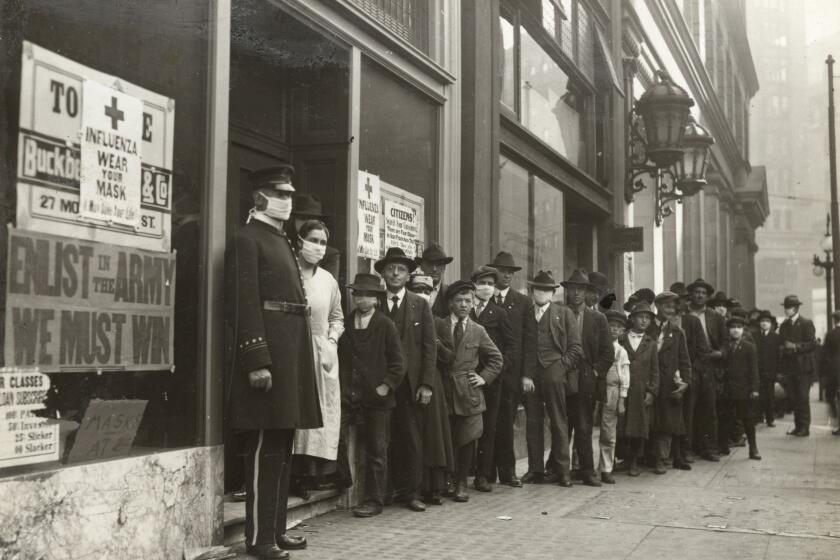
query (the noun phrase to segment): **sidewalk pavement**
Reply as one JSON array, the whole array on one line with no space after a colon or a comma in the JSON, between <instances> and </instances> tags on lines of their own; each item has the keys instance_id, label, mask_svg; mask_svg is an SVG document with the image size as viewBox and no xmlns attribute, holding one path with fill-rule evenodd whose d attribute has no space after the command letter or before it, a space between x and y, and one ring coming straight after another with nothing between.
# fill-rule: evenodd
<instances>
[{"instance_id":1,"label":"sidewalk pavement","mask_svg":"<svg viewBox=\"0 0 840 560\"><path fill-rule=\"evenodd\" d=\"M670 470L661 477L647 471L636 479L617 472L615 486L562 488L555 485L526 485L522 490L496 485L492 493L484 494L471 489L469 504L458 504L448 501L441 507L430 506L426 513L415 513L395 505L374 519L355 519L349 511L336 511L311 520L290 533L308 536L309 549L291 552L293 560L371 559L427 560L496 559L668 559L691 560L724 559L755 560L837 559L840 555L840 437L832 436L824 403L812 401L814 421L809 438L795 438L784 434L793 427L790 415L776 422L776 428L758 427L758 443L764 461L748 461L746 448L737 448L719 463L697 460L692 471ZM523 475L527 465L521 461L517 471Z\"/></svg>"}]
</instances>

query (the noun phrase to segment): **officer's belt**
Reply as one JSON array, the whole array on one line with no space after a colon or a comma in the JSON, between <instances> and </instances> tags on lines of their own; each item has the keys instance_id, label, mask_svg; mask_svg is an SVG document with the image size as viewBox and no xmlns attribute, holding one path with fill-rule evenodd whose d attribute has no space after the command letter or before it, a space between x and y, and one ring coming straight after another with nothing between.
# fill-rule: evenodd
<instances>
[{"instance_id":1,"label":"officer's belt","mask_svg":"<svg viewBox=\"0 0 840 560\"><path fill-rule=\"evenodd\" d=\"M312 313L310 307L306 304L302 304L278 301L270 301L268 300L263 302L263 309L269 311L275 311L304 316L308 316Z\"/></svg>"}]
</instances>

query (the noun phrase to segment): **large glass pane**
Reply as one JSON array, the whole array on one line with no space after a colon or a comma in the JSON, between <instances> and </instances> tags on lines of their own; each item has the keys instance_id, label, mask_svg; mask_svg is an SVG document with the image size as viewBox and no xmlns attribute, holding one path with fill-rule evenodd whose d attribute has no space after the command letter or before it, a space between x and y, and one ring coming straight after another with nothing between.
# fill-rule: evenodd
<instances>
[{"instance_id":1,"label":"large glass pane","mask_svg":"<svg viewBox=\"0 0 840 560\"><path fill-rule=\"evenodd\" d=\"M551 270L558 281L565 277L563 264L564 260L564 205L563 192L538 177L534 177L534 196L533 209L534 231L534 272L541 270Z\"/></svg>"},{"instance_id":2,"label":"large glass pane","mask_svg":"<svg viewBox=\"0 0 840 560\"><path fill-rule=\"evenodd\" d=\"M106 313L89 299L83 312L86 296L64 292L46 297L63 328L47 327L50 339L42 339L45 348L75 348L76 359L59 352L20 358L17 352L3 353L4 366L37 364L51 379L45 410L38 412L60 426L59 462L107 459L115 444L106 431L86 430L82 437L80 425L94 402L102 398L112 410L127 412L128 400L146 401L133 443L128 437L116 455L133 454L200 443L196 428L198 388L202 387L200 364L199 286L204 282L206 270L200 252L203 225L200 211L206 187L205 173L208 46L207 34L209 15L206 3L141 3L88 0L32 0L17 5L14 18L0 19L0 31L6 51L0 54L4 88L0 88L0 107L4 108L6 118L0 118L0 152L7 165L0 165L0 221L15 224L18 194L29 181L15 182L19 136L19 107L43 98L21 99L21 64L24 39L85 66L174 100L174 137L171 147L174 162L171 171L159 169L166 184L158 183L156 204L167 205L163 198L168 191L172 211L171 250L177 251L174 296L169 291L173 313L155 324L162 328L157 356L146 355L155 365L146 367L137 345L143 343L140 321L152 316L152 300L147 307L142 297L134 298L131 313L108 315L134 334L121 337L121 330L106 325ZM145 264L136 261L139 236L124 232L119 245L108 242L102 229L80 229L75 237L64 236L56 247L90 247L89 240L101 241L124 257L131 254L131 292L142 287ZM60 180L60 171L40 179L39 188L79 197L79 178ZM100 294L98 302L106 300L108 273L113 271L107 258L91 265L91 290ZM154 151L159 133L153 114L142 116L150 127L142 135L141 159ZM80 156L77 137L53 133L68 165ZM5 227L0 235L0 278L6 279L8 231ZM68 85L59 83L61 69L57 70L53 92L69 96ZM73 449L83 439L91 452L74 458ZM82 108L82 101L63 106L69 115ZM124 118L125 104L115 114L116 125ZM2 290L2 313L7 313L5 283ZM174 352L169 353L169 332L174 333ZM29 232L19 228L15 236L25 238ZM130 340L134 351L117 345ZM44 123L44 136L55 126ZM51 234L49 225L37 234ZM161 243L159 253L165 255L165 244ZM96 25L92 27L90 16L95 14ZM147 254L150 263L157 257Z\"/></svg>"},{"instance_id":3,"label":"large glass pane","mask_svg":"<svg viewBox=\"0 0 840 560\"><path fill-rule=\"evenodd\" d=\"M525 292L527 277L533 272L528 267L530 238L529 233L529 178L528 173L525 169L502 156L500 160L499 203L499 230L500 250L510 252L518 265L524 269L514 277L514 289Z\"/></svg>"},{"instance_id":4,"label":"large glass pane","mask_svg":"<svg viewBox=\"0 0 840 560\"><path fill-rule=\"evenodd\" d=\"M503 66L502 73L501 102L514 111L515 109L515 36L513 23L503 14L500 19L502 54L502 62Z\"/></svg>"},{"instance_id":5,"label":"large glass pane","mask_svg":"<svg viewBox=\"0 0 840 560\"><path fill-rule=\"evenodd\" d=\"M521 75L520 79L521 113L520 119L523 125L556 151L576 164L581 165L584 153L582 149L582 119L581 100L569 77L539 45L524 27L520 29L521 41Z\"/></svg>"},{"instance_id":6,"label":"large glass pane","mask_svg":"<svg viewBox=\"0 0 840 560\"><path fill-rule=\"evenodd\" d=\"M427 0L350 0L384 27L414 46L424 53L429 54L429 41L431 26L430 7L435 4Z\"/></svg>"},{"instance_id":7,"label":"large glass pane","mask_svg":"<svg viewBox=\"0 0 840 560\"><path fill-rule=\"evenodd\" d=\"M595 44L594 31L588 10L582 3L578 5L578 65L583 74L594 82L594 54Z\"/></svg>"}]
</instances>

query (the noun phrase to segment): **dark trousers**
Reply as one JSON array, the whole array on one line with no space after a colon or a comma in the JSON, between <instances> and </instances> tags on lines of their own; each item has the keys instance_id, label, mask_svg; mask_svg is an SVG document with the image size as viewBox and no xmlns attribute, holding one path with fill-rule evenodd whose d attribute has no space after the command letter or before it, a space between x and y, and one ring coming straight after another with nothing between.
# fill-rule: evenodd
<instances>
[{"instance_id":1,"label":"dark trousers","mask_svg":"<svg viewBox=\"0 0 840 560\"><path fill-rule=\"evenodd\" d=\"M759 390L760 400L760 408L761 416L767 424L774 422L775 416L775 379L773 378L761 377Z\"/></svg>"},{"instance_id":2,"label":"dark trousers","mask_svg":"<svg viewBox=\"0 0 840 560\"><path fill-rule=\"evenodd\" d=\"M277 538L286 533L286 520L292 449L295 430L276 429L274 430L253 430L244 432L246 453L246 516L245 533L246 543L250 545L270 544L275 543Z\"/></svg>"},{"instance_id":3,"label":"dark trousers","mask_svg":"<svg viewBox=\"0 0 840 560\"><path fill-rule=\"evenodd\" d=\"M406 380L399 386L395 394L396 400L396 406L392 414L392 432L390 452L391 480L396 496L410 500L420 498L423 480L423 438L422 425L423 411L422 406L415 401L409 384Z\"/></svg>"},{"instance_id":4,"label":"dark trousers","mask_svg":"<svg viewBox=\"0 0 840 560\"><path fill-rule=\"evenodd\" d=\"M694 417L696 402L696 391L690 386L683 395L683 417L686 429L686 434L679 436L680 442L680 456L672 452L673 458L685 459L685 453L691 451L693 444Z\"/></svg>"},{"instance_id":5,"label":"dark trousers","mask_svg":"<svg viewBox=\"0 0 840 560\"><path fill-rule=\"evenodd\" d=\"M500 382L500 391L501 395L498 416L496 426L496 434L494 454L496 467L499 469L500 479L510 474L514 474L516 460L514 446L514 427L520 399L520 393L509 388L504 382ZM485 423L485 430L488 428Z\"/></svg>"},{"instance_id":6,"label":"dark trousers","mask_svg":"<svg viewBox=\"0 0 840 560\"><path fill-rule=\"evenodd\" d=\"M793 408L795 429L802 431L809 431L811 418L809 396L811 384L811 378L809 374L798 373L800 374L789 374L785 376L785 388L791 405Z\"/></svg>"},{"instance_id":7,"label":"dark trousers","mask_svg":"<svg viewBox=\"0 0 840 560\"><path fill-rule=\"evenodd\" d=\"M554 452L554 472L568 478L570 470L569 435L566 395L567 374L564 367L558 361L546 368L537 365L534 378L536 391L526 397L526 436L529 460L529 472L544 473L543 459L544 455L544 420L547 415L551 432L551 447Z\"/></svg>"},{"instance_id":8,"label":"dark trousers","mask_svg":"<svg viewBox=\"0 0 840 560\"><path fill-rule=\"evenodd\" d=\"M574 448L578 456L579 470L584 473L594 473L594 464L592 440L594 408L593 397L589 394L579 393L567 397L567 406L570 440L573 435Z\"/></svg>"},{"instance_id":9,"label":"dark trousers","mask_svg":"<svg viewBox=\"0 0 840 560\"><path fill-rule=\"evenodd\" d=\"M486 405L486 410L482 413L483 432L478 442L477 463L476 475L490 479L495 478L495 449L497 438L497 427L499 422L502 391L502 383L499 379L483 387Z\"/></svg>"},{"instance_id":10,"label":"dark trousers","mask_svg":"<svg viewBox=\"0 0 840 560\"><path fill-rule=\"evenodd\" d=\"M387 486L388 462L388 452L390 443L391 423L391 409L364 408L364 422L365 476L365 502L379 505L383 505Z\"/></svg>"},{"instance_id":11,"label":"dark trousers","mask_svg":"<svg viewBox=\"0 0 840 560\"><path fill-rule=\"evenodd\" d=\"M722 429L720 431L719 446L722 451L728 451L729 447L727 439L728 434L733 432L736 428L736 424L740 421L743 425L751 451L756 448L756 436L753 416L752 412L753 406L753 401L749 399L723 399L722 403L720 420Z\"/></svg>"},{"instance_id":12,"label":"dark trousers","mask_svg":"<svg viewBox=\"0 0 840 560\"><path fill-rule=\"evenodd\" d=\"M694 376L695 383L693 388L696 392L693 422L693 444L696 451L701 454L714 452L718 437L717 387L717 382L714 375L714 370L705 369Z\"/></svg>"}]
</instances>

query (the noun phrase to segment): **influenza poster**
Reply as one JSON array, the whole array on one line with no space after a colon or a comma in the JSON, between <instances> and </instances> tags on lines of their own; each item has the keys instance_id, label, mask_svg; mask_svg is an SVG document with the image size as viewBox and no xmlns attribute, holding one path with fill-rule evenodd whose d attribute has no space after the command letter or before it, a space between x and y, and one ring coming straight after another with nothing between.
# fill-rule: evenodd
<instances>
[{"instance_id":1,"label":"influenza poster","mask_svg":"<svg viewBox=\"0 0 840 560\"><path fill-rule=\"evenodd\" d=\"M379 258L380 224L381 205L380 194L380 180L378 176L359 170L358 177L358 207L357 211L358 223L357 256L374 260Z\"/></svg>"},{"instance_id":2,"label":"influenza poster","mask_svg":"<svg viewBox=\"0 0 840 560\"><path fill-rule=\"evenodd\" d=\"M34 231L48 231L62 236L166 252L170 251L172 202L171 197L175 106L174 100L80 64L24 40L22 59L17 181L17 227ZM90 156L96 157L93 167L83 161ZM93 169L93 176L84 174L84 168ZM84 129L99 131L89 136ZM86 180L85 191L82 187L83 175Z\"/></svg>"},{"instance_id":3,"label":"influenza poster","mask_svg":"<svg viewBox=\"0 0 840 560\"><path fill-rule=\"evenodd\" d=\"M4 342L6 365L22 367L38 367L41 372L170 370L173 362L173 352L176 255L171 253L160 253L9 228L8 265Z\"/></svg>"}]
</instances>

